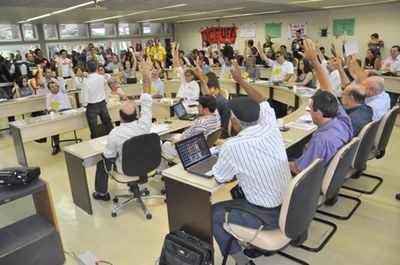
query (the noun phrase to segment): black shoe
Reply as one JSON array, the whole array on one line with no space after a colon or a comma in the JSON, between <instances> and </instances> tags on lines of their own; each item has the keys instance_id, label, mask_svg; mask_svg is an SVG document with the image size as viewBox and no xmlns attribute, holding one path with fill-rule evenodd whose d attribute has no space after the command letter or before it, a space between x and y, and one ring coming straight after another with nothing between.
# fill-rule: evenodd
<instances>
[{"instance_id":1,"label":"black shoe","mask_svg":"<svg viewBox=\"0 0 400 265\"><path fill-rule=\"evenodd\" d=\"M399 200L400 200L400 193L398 194L396 194L396 199Z\"/></svg>"},{"instance_id":2,"label":"black shoe","mask_svg":"<svg viewBox=\"0 0 400 265\"><path fill-rule=\"evenodd\" d=\"M110 200L110 196L108 192L104 195L102 195L98 192L93 192L93 194L92 195L94 199L99 200L108 201Z\"/></svg>"},{"instance_id":3,"label":"black shoe","mask_svg":"<svg viewBox=\"0 0 400 265\"><path fill-rule=\"evenodd\" d=\"M248 249L244 249L243 252L247 257L252 258L257 258L265 254L261 251L255 248L246 248Z\"/></svg>"},{"instance_id":4,"label":"black shoe","mask_svg":"<svg viewBox=\"0 0 400 265\"><path fill-rule=\"evenodd\" d=\"M57 145L58 146L54 146L52 153L52 155L54 155L58 154L61 150L59 146Z\"/></svg>"}]
</instances>

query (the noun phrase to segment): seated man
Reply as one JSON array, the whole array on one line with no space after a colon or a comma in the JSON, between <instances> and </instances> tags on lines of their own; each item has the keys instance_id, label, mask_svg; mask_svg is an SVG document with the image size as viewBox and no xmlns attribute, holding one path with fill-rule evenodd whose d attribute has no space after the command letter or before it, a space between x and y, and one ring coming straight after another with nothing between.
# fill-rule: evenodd
<instances>
[{"instance_id":1,"label":"seated man","mask_svg":"<svg viewBox=\"0 0 400 265\"><path fill-rule=\"evenodd\" d=\"M362 83L365 87L367 96L364 102L371 107L373 111L373 120L379 120L390 108L390 96L384 90L384 78L377 76L370 76Z\"/></svg>"},{"instance_id":2,"label":"seated man","mask_svg":"<svg viewBox=\"0 0 400 265\"><path fill-rule=\"evenodd\" d=\"M353 136L353 129L350 119L337 99L331 84L330 83L327 75L319 61L316 54L316 49L314 43L310 40L305 40L304 43L305 52L304 57L312 62L319 82L321 86L320 90L311 98L310 107L310 111L313 122L319 127L304 148L301 156L293 162L289 162L290 169L295 174L297 174L311 164L317 158L323 158L325 163L325 168L340 148L351 140Z\"/></svg>"},{"instance_id":3,"label":"seated man","mask_svg":"<svg viewBox=\"0 0 400 265\"><path fill-rule=\"evenodd\" d=\"M224 57L220 56L219 59L219 61L221 65L221 69L219 77L219 79L232 79L232 76L230 70L232 66L233 57L231 56Z\"/></svg>"},{"instance_id":4,"label":"seated man","mask_svg":"<svg viewBox=\"0 0 400 265\"><path fill-rule=\"evenodd\" d=\"M141 102L141 108L140 117L138 120L137 117L136 108L131 105L124 105L120 110L120 117L121 125L113 129L108 136L107 143L104 150L104 156L107 158L113 158L117 157L116 162L116 169L119 173L123 173L122 168L122 148L125 141L133 137L150 133L152 118L152 99L149 93L150 91L150 77L151 61L149 57L146 62L142 64L143 82L143 92L140 98ZM106 201L110 200L110 196L108 192L108 176L105 170L103 161L97 163L95 182L95 191L93 194L93 199ZM110 168L110 164L106 163L107 168Z\"/></svg>"},{"instance_id":5,"label":"seated man","mask_svg":"<svg viewBox=\"0 0 400 265\"><path fill-rule=\"evenodd\" d=\"M400 47L399 45L395 45L391 47L390 54L391 56L385 60L383 64L382 63L381 71L383 75L398 76L400 73ZM395 105L397 103L399 95L398 93L389 92L390 97L391 101L391 107Z\"/></svg>"},{"instance_id":6,"label":"seated man","mask_svg":"<svg viewBox=\"0 0 400 265\"><path fill-rule=\"evenodd\" d=\"M271 73L270 81L275 82L283 83L284 82L288 82L291 78L293 76L294 72L293 64L290 62L285 60L284 56L279 51L276 55L276 61L270 59L263 53L260 54L263 60L266 64L272 68ZM259 49L263 49L261 47L260 41L258 44Z\"/></svg>"},{"instance_id":7,"label":"seated man","mask_svg":"<svg viewBox=\"0 0 400 265\"><path fill-rule=\"evenodd\" d=\"M157 69L153 69L151 72L151 88L150 93L153 99L157 99L165 97L164 96L164 85L163 81L159 78L159 70Z\"/></svg>"},{"instance_id":8,"label":"seated man","mask_svg":"<svg viewBox=\"0 0 400 265\"><path fill-rule=\"evenodd\" d=\"M47 93L46 98L46 108L48 112L59 112L65 110L71 109L72 108L70 102L68 94L66 92L65 87L59 87L57 83L53 81L49 81L51 82L48 82L47 87L50 91L52 93ZM56 155L61 150L59 144L60 140L59 135L53 135L52 138L53 148L52 155Z\"/></svg>"},{"instance_id":9,"label":"seated man","mask_svg":"<svg viewBox=\"0 0 400 265\"><path fill-rule=\"evenodd\" d=\"M235 61L232 73L235 81L247 91L249 97L237 97L227 103L231 111L231 120L234 129L239 132L237 136L231 138L222 146L217 163L213 166L213 174L218 182L229 182L236 177L246 197L217 203L212 206L212 220L214 236L223 255L231 235L224 230L225 214L224 206L233 203L252 209L257 209L272 222L263 230L270 230L278 227L280 209L285 193L292 178L287 163L287 157L285 147L275 117L274 111L260 93L242 79L239 67ZM258 228L260 224L256 218L246 213L232 210L229 216L230 222L254 228ZM250 265L254 263L245 256L238 242L234 240L229 254L233 257L238 265Z\"/></svg>"},{"instance_id":10,"label":"seated man","mask_svg":"<svg viewBox=\"0 0 400 265\"><path fill-rule=\"evenodd\" d=\"M354 134L354 136L357 136L363 127L368 123L372 121L373 111L371 107L365 104L365 100L366 94L365 89L362 85L356 84L351 84L347 86L342 94L342 99L341 101L344 109L349 116L351 120L352 125Z\"/></svg>"},{"instance_id":11,"label":"seated man","mask_svg":"<svg viewBox=\"0 0 400 265\"><path fill-rule=\"evenodd\" d=\"M220 115L216 109L216 99L210 95L206 95L199 98L198 110L200 117L195 120L193 124L180 135L175 135L170 141L166 141L162 146L162 153L165 158L169 160L173 160L175 158L179 156L175 148L174 144L179 141L188 138L197 134L203 133L206 138L209 133L221 127ZM159 170L167 168L166 160L164 158L160 165Z\"/></svg>"},{"instance_id":12,"label":"seated man","mask_svg":"<svg viewBox=\"0 0 400 265\"><path fill-rule=\"evenodd\" d=\"M112 62L108 63L106 67L104 68L110 73L119 73L123 71L124 69L122 65L119 61L118 55L114 54L112 56Z\"/></svg>"},{"instance_id":13,"label":"seated man","mask_svg":"<svg viewBox=\"0 0 400 265\"><path fill-rule=\"evenodd\" d=\"M247 76L247 78L250 78L254 80L259 80L260 78L260 72L259 68L255 65L256 59L254 56L247 57L244 64L244 70Z\"/></svg>"}]
</instances>

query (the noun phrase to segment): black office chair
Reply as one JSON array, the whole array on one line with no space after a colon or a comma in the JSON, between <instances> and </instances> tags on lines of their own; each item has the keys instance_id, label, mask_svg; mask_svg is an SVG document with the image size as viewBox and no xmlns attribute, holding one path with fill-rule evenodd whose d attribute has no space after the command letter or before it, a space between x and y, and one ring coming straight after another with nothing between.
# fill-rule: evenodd
<instances>
[{"instance_id":1,"label":"black office chair","mask_svg":"<svg viewBox=\"0 0 400 265\"><path fill-rule=\"evenodd\" d=\"M360 138L360 143L357 150L351 166L349 171L346 176L346 180L342 186L343 188L362 193L368 194L372 194L380 185L384 181L378 177L369 177L372 178L377 179L377 183L371 191L364 191L364 189L357 188L357 182L359 182L359 178L363 175L363 171L365 170L366 164L372 149L375 137L376 136L379 124L379 121L372 121L365 125L357 136Z\"/></svg>"},{"instance_id":2,"label":"black office chair","mask_svg":"<svg viewBox=\"0 0 400 265\"><path fill-rule=\"evenodd\" d=\"M227 258L233 239L235 238L244 243L249 244L259 250L269 252L269 254L276 253L301 264L309 264L301 260L280 251L290 244L292 241L296 241L302 235L306 233L315 215L318 205L318 200L320 195L323 176L324 166L323 159L316 159L313 163L292 179L286 192L281 208L279 220L279 228L267 231L262 230L270 221L262 215L258 213L257 209L250 209L239 206L233 204L226 207L226 221L223 228L232 235L227 245L222 264L226 264ZM260 220L261 226L257 229L247 227L235 224L229 223L229 212L233 209L246 212L253 215Z\"/></svg>"},{"instance_id":3,"label":"black office chair","mask_svg":"<svg viewBox=\"0 0 400 265\"><path fill-rule=\"evenodd\" d=\"M155 195L150 196L147 188L142 190L139 189L139 185L148 182L148 175L155 174L157 166L161 163L161 151L159 134L152 133L134 137L128 140L123 144L122 153L122 169L124 173L118 173L112 169L107 173L110 177L119 183L128 184L130 191L134 194L118 195L114 197L113 201L117 203L120 196L130 198L113 209L111 214L113 217L117 216L118 210L131 202L136 202L142 209L146 215L146 219L151 219L152 216L143 203L143 199L157 198L165 200L165 196Z\"/></svg>"}]
</instances>

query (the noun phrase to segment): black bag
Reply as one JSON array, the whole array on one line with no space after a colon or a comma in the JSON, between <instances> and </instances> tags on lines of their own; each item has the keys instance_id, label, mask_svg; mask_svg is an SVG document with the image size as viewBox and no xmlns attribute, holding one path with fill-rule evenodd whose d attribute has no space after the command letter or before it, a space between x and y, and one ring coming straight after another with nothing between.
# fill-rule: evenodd
<instances>
[{"instance_id":1,"label":"black bag","mask_svg":"<svg viewBox=\"0 0 400 265\"><path fill-rule=\"evenodd\" d=\"M242 189L239 185L238 183L237 185L230 190L230 192L232 199L246 199L245 196L245 195Z\"/></svg>"},{"instance_id":2,"label":"black bag","mask_svg":"<svg viewBox=\"0 0 400 265\"><path fill-rule=\"evenodd\" d=\"M188 234L181 230L177 230L166 235L162 251L160 258L159 265L213 265L213 247L209 244L195 237Z\"/></svg>"},{"instance_id":3,"label":"black bag","mask_svg":"<svg viewBox=\"0 0 400 265\"><path fill-rule=\"evenodd\" d=\"M137 82L137 78L135 77L131 78L126 78L126 83L129 84L136 84Z\"/></svg>"}]
</instances>

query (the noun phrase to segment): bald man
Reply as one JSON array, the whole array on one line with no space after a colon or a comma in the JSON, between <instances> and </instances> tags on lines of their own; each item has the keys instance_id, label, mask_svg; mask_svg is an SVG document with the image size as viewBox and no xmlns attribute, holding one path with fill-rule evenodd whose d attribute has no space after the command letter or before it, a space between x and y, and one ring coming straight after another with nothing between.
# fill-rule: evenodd
<instances>
[{"instance_id":1,"label":"bald man","mask_svg":"<svg viewBox=\"0 0 400 265\"><path fill-rule=\"evenodd\" d=\"M371 107L373 111L373 120L379 120L390 108L390 98L388 94L384 90L384 78L377 76L371 76L366 79L363 82L366 92L366 96L365 103Z\"/></svg>"},{"instance_id":2,"label":"bald man","mask_svg":"<svg viewBox=\"0 0 400 265\"><path fill-rule=\"evenodd\" d=\"M138 120L136 109L133 105L124 105L119 111L121 123L119 127L114 128L110 133L108 137L103 155L107 158L117 158L115 163L117 172L123 173L122 166L122 148L125 141L133 137L150 133L152 118L152 98L150 94L150 74L151 62L149 58L147 62L142 64L143 82L143 92L140 98L141 102L141 108L140 117ZM97 166L95 181L95 191L93 194L93 199L106 201L110 200L110 196L108 192L108 176L105 170L103 161L100 161ZM112 166L106 161L107 169Z\"/></svg>"},{"instance_id":3,"label":"bald man","mask_svg":"<svg viewBox=\"0 0 400 265\"><path fill-rule=\"evenodd\" d=\"M373 115L373 111L371 107L365 104L366 91L363 85L357 84L351 84L347 86L342 94L342 105L350 118L352 124L354 136L357 136L361 129L368 123L372 120Z\"/></svg>"}]
</instances>

